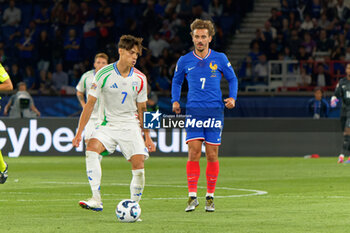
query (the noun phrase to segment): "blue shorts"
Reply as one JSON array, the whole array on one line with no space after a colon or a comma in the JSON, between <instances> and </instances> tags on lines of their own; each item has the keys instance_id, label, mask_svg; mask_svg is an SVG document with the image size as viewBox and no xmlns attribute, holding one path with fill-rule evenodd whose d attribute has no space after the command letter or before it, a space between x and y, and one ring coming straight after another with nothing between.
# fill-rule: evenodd
<instances>
[{"instance_id":1,"label":"blue shorts","mask_svg":"<svg viewBox=\"0 0 350 233\"><path fill-rule=\"evenodd\" d=\"M205 124L195 125L197 124L191 124L187 125L186 130L186 144L190 141L199 140L203 141L207 144L212 145L220 145L221 143L221 137L223 126L223 114L219 113L213 114L209 116L197 115L191 115L191 117L186 117L186 121L196 122L198 121L205 122ZM186 114L190 115L188 113L188 112Z\"/></svg>"}]
</instances>

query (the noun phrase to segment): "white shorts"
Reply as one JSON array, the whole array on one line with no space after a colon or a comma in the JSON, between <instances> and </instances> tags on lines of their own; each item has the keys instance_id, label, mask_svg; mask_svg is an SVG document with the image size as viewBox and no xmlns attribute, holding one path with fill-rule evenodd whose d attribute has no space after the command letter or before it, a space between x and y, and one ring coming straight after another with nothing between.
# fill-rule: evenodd
<instances>
[{"instance_id":1,"label":"white shorts","mask_svg":"<svg viewBox=\"0 0 350 233\"><path fill-rule=\"evenodd\" d=\"M109 153L113 153L115 150L118 144L124 156L129 161L133 155L141 154L145 156L145 159L148 159L149 155L143 138L141 132L141 127L137 124L126 124L114 126L109 123L105 125L99 125L96 130L94 130L91 138L95 138L99 140L104 146Z\"/></svg>"},{"instance_id":2,"label":"white shorts","mask_svg":"<svg viewBox=\"0 0 350 233\"><path fill-rule=\"evenodd\" d=\"M85 140L89 140L90 139L92 135L94 130L95 130L98 125L98 120L96 119L91 119L90 117L90 119L86 125L84 131L84 136Z\"/></svg>"}]
</instances>

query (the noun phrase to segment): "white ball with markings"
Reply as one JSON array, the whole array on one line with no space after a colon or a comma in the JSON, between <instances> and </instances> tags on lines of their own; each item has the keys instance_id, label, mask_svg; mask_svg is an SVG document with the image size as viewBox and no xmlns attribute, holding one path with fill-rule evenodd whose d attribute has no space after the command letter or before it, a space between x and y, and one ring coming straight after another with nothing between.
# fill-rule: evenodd
<instances>
[{"instance_id":1,"label":"white ball with markings","mask_svg":"<svg viewBox=\"0 0 350 233\"><path fill-rule=\"evenodd\" d=\"M124 222L134 222L138 220L141 214L141 208L139 204L137 202L130 199L124 199L126 200L122 200L117 206L116 211L116 215L119 221Z\"/></svg>"}]
</instances>

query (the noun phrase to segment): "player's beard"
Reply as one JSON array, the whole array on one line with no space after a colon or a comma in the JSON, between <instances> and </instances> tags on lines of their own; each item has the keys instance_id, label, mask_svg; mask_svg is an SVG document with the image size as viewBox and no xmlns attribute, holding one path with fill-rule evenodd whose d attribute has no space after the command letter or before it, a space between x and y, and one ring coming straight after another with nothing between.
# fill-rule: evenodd
<instances>
[{"instance_id":1,"label":"player's beard","mask_svg":"<svg viewBox=\"0 0 350 233\"><path fill-rule=\"evenodd\" d=\"M204 44L200 43L198 43L196 47L196 49L198 52L202 52L206 49L205 48ZM200 45L202 48L199 48Z\"/></svg>"}]
</instances>

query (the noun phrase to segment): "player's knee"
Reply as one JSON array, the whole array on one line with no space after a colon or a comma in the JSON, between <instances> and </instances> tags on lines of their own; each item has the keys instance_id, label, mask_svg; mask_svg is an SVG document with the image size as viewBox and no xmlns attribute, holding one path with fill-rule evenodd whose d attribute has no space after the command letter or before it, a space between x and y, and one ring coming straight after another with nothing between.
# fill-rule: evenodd
<instances>
[{"instance_id":1,"label":"player's knee","mask_svg":"<svg viewBox=\"0 0 350 233\"><path fill-rule=\"evenodd\" d=\"M201 155L201 150L193 149L192 148L189 152L189 160L192 161L198 161L200 159Z\"/></svg>"},{"instance_id":2,"label":"player's knee","mask_svg":"<svg viewBox=\"0 0 350 233\"><path fill-rule=\"evenodd\" d=\"M139 169L143 169L144 167L144 155L135 155L131 157L130 161L132 165L132 169L134 170Z\"/></svg>"},{"instance_id":3,"label":"player's knee","mask_svg":"<svg viewBox=\"0 0 350 233\"><path fill-rule=\"evenodd\" d=\"M206 153L206 157L208 162L216 162L218 159L218 155L217 151L207 151Z\"/></svg>"}]
</instances>

